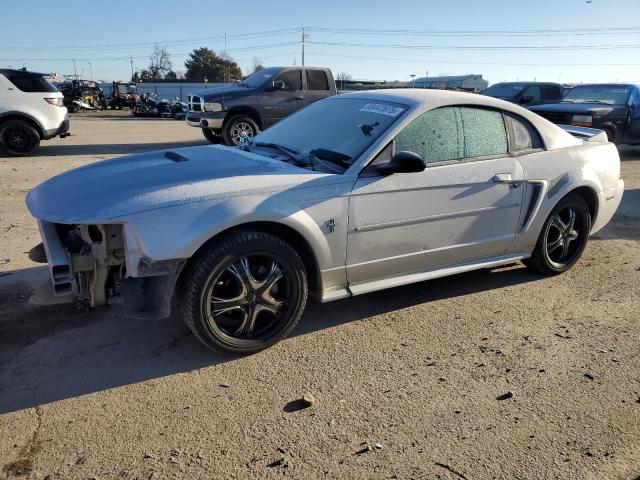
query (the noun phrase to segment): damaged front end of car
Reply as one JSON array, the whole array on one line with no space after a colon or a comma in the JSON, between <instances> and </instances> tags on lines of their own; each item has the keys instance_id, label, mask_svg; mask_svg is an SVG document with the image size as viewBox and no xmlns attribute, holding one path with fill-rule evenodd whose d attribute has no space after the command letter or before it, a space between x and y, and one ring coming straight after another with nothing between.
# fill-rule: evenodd
<instances>
[{"instance_id":1,"label":"damaged front end of car","mask_svg":"<svg viewBox=\"0 0 640 480\"><path fill-rule=\"evenodd\" d=\"M173 292L179 275L185 262L179 260L155 262L128 252L125 224L100 224L84 225L55 223L39 220L38 224L43 242L30 250L29 257L34 262L49 264L50 282L35 291L36 303L58 303L75 300L93 307L99 307L114 303L124 303L126 316L134 318L163 318L170 315Z\"/></svg>"}]
</instances>

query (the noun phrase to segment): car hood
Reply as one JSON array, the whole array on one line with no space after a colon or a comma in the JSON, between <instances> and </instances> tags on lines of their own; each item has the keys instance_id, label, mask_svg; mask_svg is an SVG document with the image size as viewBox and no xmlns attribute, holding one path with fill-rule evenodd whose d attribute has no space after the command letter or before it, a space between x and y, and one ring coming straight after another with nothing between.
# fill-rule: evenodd
<instances>
[{"instance_id":1,"label":"car hood","mask_svg":"<svg viewBox=\"0 0 640 480\"><path fill-rule=\"evenodd\" d=\"M193 93L192 95L197 95L203 97L207 101L224 97L227 98L249 95L253 94L255 91L255 89L251 88L235 86L226 86L222 87L217 87L204 89Z\"/></svg>"},{"instance_id":2,"label":"car hood","mask_svg":"<svg viewBox=\"0 0 640 480\"><path fill-rule=\"evenodd\" d=\"M603 115L607 115L615 111L616 113L624 111L625 107L622 105L608 105L589 103L574 104L568 103L556 103L554 104L546 104L529 107L529 110L537 113L540 112L568 113L580 114Z\"/></svg>"},{"instance_id":3,"label":"car hood","mask_svg":"<svg viewBox=\"0 0 640 480\"><path fill-rule=\"evenodd\" d=\"M211 145L158 151L108 160L72 170L47 180L32 190L27 197L27 206L34 217L55 223L92 223L117 219L131 214L179 204L255 194L266 194L296 187L312 179L339 177L311 171L274 159L229 147Z\"/></svg>"}]
</instances>

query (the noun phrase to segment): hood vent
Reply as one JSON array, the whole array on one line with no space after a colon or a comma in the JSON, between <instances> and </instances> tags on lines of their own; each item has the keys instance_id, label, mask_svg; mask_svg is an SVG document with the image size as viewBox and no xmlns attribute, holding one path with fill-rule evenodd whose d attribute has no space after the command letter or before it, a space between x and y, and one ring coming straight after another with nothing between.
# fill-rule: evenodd
<instances>
[{"instance_id":1,"label":"hood vent","mask_svg":"<svg viewBox=\"0 0 640 480\"><path fill-rule=\"evenodd\" d=\"M169 159L175 162L180 162L189 161L188 157L186 157L177 153L172 151L167 151L164 156Z\"/></svg>"}]
</instances>

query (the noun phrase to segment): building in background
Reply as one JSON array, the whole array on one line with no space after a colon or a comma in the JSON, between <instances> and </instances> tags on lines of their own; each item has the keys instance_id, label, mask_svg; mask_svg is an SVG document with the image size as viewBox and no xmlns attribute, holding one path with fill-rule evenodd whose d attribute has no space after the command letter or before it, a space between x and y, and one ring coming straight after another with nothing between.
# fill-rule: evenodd
<instances>
[{"instance_id":1,"label":"building in background","mask_svg":"<svg viewBox=\"0 0 640 480\"><path fill-rule=\"evenodd\" d=\"M479 93L488 87L488 82L479 74L466 74L468 75L429 77L422 77L406 83L407 87L434 89L440 89L457 90L469 92Z\"/></svg>"}]
</instances>

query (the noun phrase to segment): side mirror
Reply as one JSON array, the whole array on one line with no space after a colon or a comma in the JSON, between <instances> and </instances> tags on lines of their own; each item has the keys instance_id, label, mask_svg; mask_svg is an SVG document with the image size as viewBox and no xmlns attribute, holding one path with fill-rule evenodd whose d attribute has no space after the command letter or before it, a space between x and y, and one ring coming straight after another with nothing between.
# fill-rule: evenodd
<instances>
[{"instance_id":1,"label":"side mirror","mask_svg":"<svg viewBox=\"0 0 640 480\"><path fill-rule=\"evenodd\" d=\"M285 90L285 85L284 81L273 80L272 85L268 87L267 91L272 91Z\"/></svg>"},{"instance_id":2,"label":"side mirror","mask_svg":"<svg viewBox=\"0 0 640 480\"><path fill-rule=\"evenodd\" d=\"M530 103L534 101L534 97L530 96L526 96L522 98L520 102L522 104L526 104Z\"/></svg>"},{"instance_id":3,"label":"side mirror","mask_svg":"<svg viewBox=\"0 0 640 480\"><path fill-rule=\"evenodd\" d=\"M396 153L395 153L389 162L378 166L377 169L378 173L385 175L390 175L396 173L408 173L425 171L426 163L422 156L414 152L406 151L401 151Z\"/></svg>"}]
</instances>

